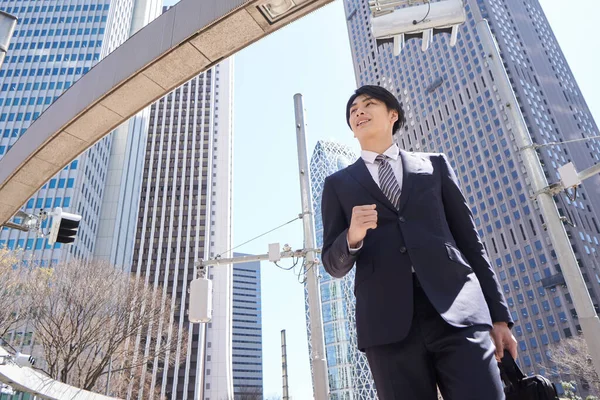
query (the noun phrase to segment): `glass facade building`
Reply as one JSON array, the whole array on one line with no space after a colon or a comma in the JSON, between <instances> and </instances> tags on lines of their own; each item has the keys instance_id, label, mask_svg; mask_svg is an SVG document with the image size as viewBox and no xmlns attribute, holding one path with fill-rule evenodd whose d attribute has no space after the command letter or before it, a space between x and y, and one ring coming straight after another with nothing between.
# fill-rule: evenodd
<instances>
[{"instance_id":1,"label":"glass facade building","mask_svg":"<svg viewBox=\"0 0 600 400\"><path fill-rule=\"evenodd\" d=\"M499 45L504 64L534 142L543 146L537 151L550 184L558 180L557 168L572 161L580 171L600 161L600 141L596 139L573 142L568 141L597 136L598 130L538 0L513 1L505 0L469 0L465 2L467 21L460 29L457 46L449 47L449 34L435 35L430 49L422 52L420 40L409 40L399 56L394 56L391 43L377 47L370 25L370 12L367 0L345 0L344 5L357 85L378 84L394 92L403 105L408 123L395 137L399 146L410 151L447 153L461 181L463 191L473 212L477 229L483 240L507 299L515 324L513 332L518 341L521 365L527 373L538 372L552 377L555 372L547 357L549 345L576 334L581 328L554 251L544 228L544 219L531 195L530 183L514 141L511 122L498 93L495 78L486 62L475 24L483 18L487 19ZM600 176L586 181L577 191L577 198L572 191L554 197L560 212L569 223L566 227L591 297L598 311L600 283L598 250L599 244Z\"/></svg>"},{"instance_id":2,"label":"glass facade building","mask_svg":"<svg viewBox=\"0 0 600 400\"><path fill-rule=\"evenodd\" d=\"M67 0L44 1L12 0L0 3L0 9L18 17L18 23L0 73L0 158L6 154L18 139L27 140L27 129L54 101L97 63L127 39L129 35L156 17L160 11L159 0ZM106 213L104 203L114 134L110 134L73 161L46 183L22 208L25 212L34 213L59 207L66 211L82 215L79 231L74 244L67 246L61 244L49 245L46 239L30 233L4 228L0 231L0 246L24 249L23 262L43 266L48 266L74 256L87 259L95 255L102 214ZM27 329L13 331L15 342L27 353L35 352L35 334ZM127 208L128 203L123 203L122 208L130 220L135 220L135 209ZM144 124L142 120L135 116L125 127ZM49 229L48 220L41 225L45 233ZM107 247L113 246L116 241L112 237ZM133 237L127 243L133 249ZM132 153L140 148L129 148Z\"/></svg>"},{"instance_id":3,"label":"glass facade building","mask_svg":"<svg viewBox=\"0 0 600 400\"><path fill-rule=\"evenodd\" d=\"M31 123L66 90L99 61L122 43L133 33L158 15L160 8L158 0L114 0L98 1L86 0L68 1L64 0L46 1L15 0L2 2L1 9L18 17L18 23L0 74L0 159L25 132ZM103 203L113 142L112 133L76 159L53 178L24 205L23 210L29 213L61 207L66 211L83 215L75 244L64 248L61 244L49 245L47 240L28 233L5 229L0 232L0 246L26 249L25 260L31 260L43 266L65 259L71 254L85 259L94 256L103 212ZM136 131L145 131L147 122L135 116L123 129L137 125ZM130 220L134 220L127 202L122 207ZM132 247L133 237L129 237L126 242ZM139 150L138 146L127 150L133 153ZM116 242L110 237L108 248ZM47 231L48 220L41 226ZM123 222L112 220L113 225ZM122 182L117 178L117 187Z\"/></svg>"},{"instance_id":4,"label":"glass facade building","mask_svg":"<svg viewBox=\"0 0 600 400\"><path fill-rule=\"evenodd\" d=\"M41 2L20 0L3 2L0 9L17 16L19 20L3 66L0 72L0 158L25 133L29 125L57 98L115 46L127 38L128 29L116 29L113 33L106 29L110 20L131 17L132 1L67 1ZM83 257L89 257L93 252L104 185L112 138L107 137L74 161L45 185L24 205L24 211L31 213L56 207L83 215L78 239L69 251ZM33 259L44 265L61 260L66 256L62 244L49 245L46 240L29 233L5 229L0 232L0 245L6 245L10 248L20 248L34 252ZM43 227L47 229L47 220Z\"/></svg>"},{"instance_id":5,"label":"glass facade building","mask_svg":"<svg viewBox=\"0 0 600 400\"><path fill-rule=\"evenodd\" d=\"M261 281L260 261L233 264L233 300L232 325L233 329L232 338L232 355L234 400L241 399L262 398L263 392L262 328ZM246 254L234 253L235 257L248 255Z\"/></svg>"},{"instance_id":6,"label":"glass facade building","mask_svg":"<svg viewBox=\"0 0 600 400\"><path fill-rule=\"evenodd\" d=\"M365 355L358 350L356 338L354 285L354 269L342 279L332 278L320 265L320 286L324 329L324 333L331 399L342 400L358 399L362 400L375 398L375 393L373 381ZM326 177L353 163L357 158L352 149L345 145L326 141L318 141L312 155L310 162L310 172L313 208L315 213L316 242L318 247L323 247L323 230L321 212L321 201L324 182ZM308 303L306 303L307 328L310 339L309 314Z\"/></svg>"}]
</instances>

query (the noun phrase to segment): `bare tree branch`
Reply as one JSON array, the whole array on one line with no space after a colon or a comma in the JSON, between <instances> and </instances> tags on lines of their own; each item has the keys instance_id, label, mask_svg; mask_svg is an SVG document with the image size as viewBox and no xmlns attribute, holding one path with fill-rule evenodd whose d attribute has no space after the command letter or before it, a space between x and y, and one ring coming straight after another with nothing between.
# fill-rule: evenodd
<instances>
[{"instance_id":1,"label":"bare tree branch","mask_svg":"<svg viewBox=\"0 0 600 400\"><path fill-rule=\"evenodd\" d=\"M581 386L585 388L589 387L590 393L597 396L600 395L600 380L597 371L595 371L587 345L582 335L563 340L551 346L550 351L551 360L556 366L560 374L569 376L578 381Z\"/></svg>"},{"instance_id":2,"label":"bare tree branch","mask_svg":"<svg viewBox=\"0 0 600 400\"><path fill-rule=\"evenodd\" d=\"M117 269L105 262L75 260L50 268L39 268L32 272L26 298L32 313L31 323L35 333L35 343L43 348L43 359L39 368L53 378L65 383L91 391L103 391L111 365L111 393L122 396L121 387L126 391L128 384L134 382L145 390L150 390L152 374L142 374L149 364L156 363L162 368L169 367L166 355L176 350L178 338L185 337L171 321L171 301L164 298L162 289L154 289L134 280L129 273ZM139 337L146 346L137 347L133 345ZM170 335L164 336L162 326L168 326ZM147 376L142 384L142 375Z\"/></svg>"},{"instance_id":3,"label":"bare tree branch","mask_svg":"<svg viewBox=\"0 0 600 400\"><path fill-rule=\"evenodd\" d=\"M15 251L10 251L5 248L0 248L0 337L6 337L8 333L18 328L21 323L27 318L27 307L24 306L24 297L23 295L26 290L26 284L29 271L21 265L20 253Z\"/></svg>"}]
</instances>

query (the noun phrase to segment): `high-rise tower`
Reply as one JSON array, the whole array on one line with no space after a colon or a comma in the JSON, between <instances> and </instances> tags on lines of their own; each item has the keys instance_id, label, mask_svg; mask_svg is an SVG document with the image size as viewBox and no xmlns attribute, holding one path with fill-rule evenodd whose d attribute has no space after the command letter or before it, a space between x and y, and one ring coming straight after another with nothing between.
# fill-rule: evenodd
<instances>
[{"instance_id":1,"label":"high-rise tower","mask_svg":"<svg viewBox=\"0 0 600 400\"><path fill-rule=\"evenodd\" d=\"M580 171L600 161L600 143L599 139L565 143L572 140L598 136L598 129L571 72L538 0L513 1L503 0L469 0L465 2L467 20L460 30L456 47L450 47L448 34L436 35L429 50L422 52L420 40L409 40L399 56L394 56L390 43L378 48L370 29L370 12L367 0L347 0L345 4L348 30L357 84L378 84L392 90L402 103L407 117L407 124L396 136L397 143L406 150L447 153L461 181L462 187L503 289L515 322L514 333L519 343L520 359L526 372L553 373L542 366L548 365L547 352L549 344L573 335L580 329L577 316L553 249L544 228L544 220L535 202L531 200L529 181L513 139L511 122L497 92L495 77L486 62L475 24L483 18L487 19L498 42L504 63L534 142L541 145L539 154L549 181L558 181L557 168L572 160ZM555 198L560 212L570 222L566 226L591 296L598 311L600 283L598 250L600 233L600 176L585 181L574 199L574 193L563 193Z\"/></svg>"},{"instance_id":2,"label":"high-rise tower","mask_svg":"<svg viewBox=\"0 0 600 400\"><path fill-rule=\"evenodd\" d=\"M168 355L166 362L172 367L162 369L159 363L143 373L152 374L150 390L142 387L133 389L138 399L151 399L156 391L170 399L231 399L233 394L232 363L232 271L226 266L209 268L208 277L213 280L213 320L207 324L191 324L187 318L189 282L196 277L198 260L211 258L218 255L228 256L225 252L231 248L232 132L232 60L227 59L173 91L152 105L150 114L133 257L132 274L150 284L164 289L167 302L177 306L168 319L189 337L185 342L182 337L173 338L169 323L162 327L164 336L179 342L177 351ZM145 338L139 337L138 342L144 342Z\"/></svg>"}]
</instances>

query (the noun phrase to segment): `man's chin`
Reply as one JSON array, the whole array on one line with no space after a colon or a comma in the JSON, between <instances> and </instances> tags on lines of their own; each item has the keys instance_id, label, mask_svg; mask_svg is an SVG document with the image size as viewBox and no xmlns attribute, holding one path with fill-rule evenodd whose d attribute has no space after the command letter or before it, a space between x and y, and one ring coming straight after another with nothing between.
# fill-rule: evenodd
<instances>
[{"instance_id":1,"label":"man's chin","mask_svg":"<svg viewBox=\"0 0 600 400\"><path fill-rule=\"evenodd\" d=\"M375 136L373 130L367 127L363 128L359 128L354 131L355 137L361 140L361 138L370 139L374 138Z\"/></svg>"}]
</instances>

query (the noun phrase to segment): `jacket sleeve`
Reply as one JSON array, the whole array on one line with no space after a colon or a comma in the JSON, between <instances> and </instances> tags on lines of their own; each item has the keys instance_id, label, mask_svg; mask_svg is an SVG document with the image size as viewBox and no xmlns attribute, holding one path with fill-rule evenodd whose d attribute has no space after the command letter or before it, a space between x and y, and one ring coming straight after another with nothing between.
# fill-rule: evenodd
<instances>
[{"instance_id":1,"label":"jacket sleeve","mask_svg":"<svg viewBox=\"0 0 600 400\"><path fill-rule=\"evenodd\" d=\"M351 270L361 250L350 252L347 241L347 234L349 226L342 207L330 177L325 180L323 190L321 208L323 227L323 237L322 260L325 270L332 276L336 278L342 278Z\"/></svg>"},{"instance_id":2,"label":"jacket sleeve","mask_svg":"<svg viewBox=\"0 0 600 400\"><path fill-rule=\"evenodd\" d=\"M476 229L472 213L460 188L458 179L445 154L441 154L440 159L442 175L442 195L446 217L452 234L460 251L463 253L480 282L490 313L493 322L507 322L509 327L513 327L513 321L499 283Z\"/></svg>"}]
</instances>

